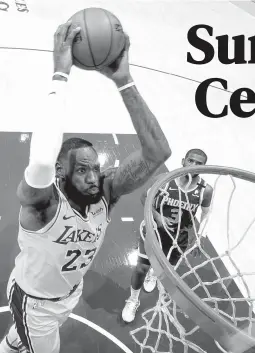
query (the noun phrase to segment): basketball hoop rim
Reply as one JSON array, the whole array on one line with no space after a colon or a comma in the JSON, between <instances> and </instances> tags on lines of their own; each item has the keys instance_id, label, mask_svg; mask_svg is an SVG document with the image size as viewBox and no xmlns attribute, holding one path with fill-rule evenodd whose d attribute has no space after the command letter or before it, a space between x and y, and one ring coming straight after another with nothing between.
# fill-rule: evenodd
<instances>
[{"instance_id":1,"label":"basketball hoop rim","mask_svg":"<svg viewBox=\"0 0 255 353\"><path fill-rule=\"evenodd\" d=\"M153 230L152 204L158 189L166 183L181 176L194 173L199 174L212 174L229 175L247 181L255 183L255 173L236 168L221 166L207 165L199 166L185 167L174 170L161 177L154 183L149 192L145 202L144 217L146 227L145 248L150 261L159 279L172 298L177 304L191 319L218 342L226 349L234 353L240 353L255 345L255 339L237 328L224 318L219 315L199 298L177 274L173 266L169 263L160 247L159 243ZM237 341L240 349L236 351ZM240 348L240 343L242 343L242 348Z\"/></svg>"}]
</instances>

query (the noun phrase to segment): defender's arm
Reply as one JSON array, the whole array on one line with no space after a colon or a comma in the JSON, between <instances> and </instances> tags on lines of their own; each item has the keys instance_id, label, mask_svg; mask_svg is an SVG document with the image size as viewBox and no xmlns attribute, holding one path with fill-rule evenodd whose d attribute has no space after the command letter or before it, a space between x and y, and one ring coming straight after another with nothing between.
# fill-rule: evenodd
<instances>
[{"instance_id":1,"label":"defender's arm","mask_svg":"<svg viewBox=\"0 0 255 353\"><path fill-rule=\"evenodd\" d=\"M209 215L212 197L213 192L213 188L208 184L207 183L204 193L203 200L201 204L201 214L200 223L198 231L198 234L202 234L207 221Z\"/></svg>"}]
</instances>

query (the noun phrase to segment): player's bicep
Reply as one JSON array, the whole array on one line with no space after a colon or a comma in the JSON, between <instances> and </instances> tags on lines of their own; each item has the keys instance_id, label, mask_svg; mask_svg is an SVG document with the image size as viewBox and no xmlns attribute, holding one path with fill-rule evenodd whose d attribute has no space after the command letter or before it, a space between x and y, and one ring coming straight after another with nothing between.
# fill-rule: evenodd
<instances>
[{"instance_id":1,"label":"player's bicep","mask_svg":"<svg viewBox=\"0 0 255 353\"><path fill-rule=\"evenodd\" d=\"M145 184L149 179L162 164L162 162L156 162L149 159L144 156L141 150L133 153L124 160L118 168L112 181L111 193L114 198L119 197L122 195L130 193Z\"/></svg>"},{"instance_id":2,"label":"player's bicep","mask_svg":"<svg viewBox=\"0 0 255 353\"><path fill-rule=\"evenodd\" d=\"M206 189L205 188L203 199L201 205L202 208L210 208L211 202L212 201L213 189L209 184L207 184Z\"/></svg>"},{"instance_id":3,"label":"player's bicep","mask_svg":"<svg viewBox=\"0 0 255 353\"><path fill-rule=\"evenodd\" d=\"M53 170L48 166L28 166L25 171L24 176L17 189L17 195L22 206L26 206L47 205L53 195L53 185L55 178L55 170Z\"/></svg>"},{"instance_id":4,"label":"player's bicep","mask_svg":"<svg viewBox=\"0 0 255 353\"><path fill-rule=\"evenodd\" d=\"M209 214L210 210L210 206L206 207L201 206L202 215L204 216L208 216L206 215Z\"/></svg>"}]
</instances>

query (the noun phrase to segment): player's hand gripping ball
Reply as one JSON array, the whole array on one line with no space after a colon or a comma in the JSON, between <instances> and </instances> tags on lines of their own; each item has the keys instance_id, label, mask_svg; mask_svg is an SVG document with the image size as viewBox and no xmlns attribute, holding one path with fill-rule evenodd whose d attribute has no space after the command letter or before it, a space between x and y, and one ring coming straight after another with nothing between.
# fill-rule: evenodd
<instances>
[{"instance_id":1,"label":"player's hand gripping ball","mask_svg":"<svg viewBox=\"0 0 255 353\"><path fill-rule=\"evenodd\" d=\"M70 18L72 24L80 27L81 29L74 41L72 53L73 53L73 61L74 65L82 69L89 70L99 70L106 66L108 66L114 62L118 58L125 46L125 35L121 24L118 18L110 12L101 8L87 8L76 13Z\"/></svg>"},{"instance_id":2,"label":"player's hand gripping ball","mask_svg":"<svg viewBox=\"0 0 255 353\"><path fill-rule=\"evenodd\" d=\"M104 67L100 69L100 73L114 81L117 85L117 86L121 86L133 81L133 80L130 74L129 65L129 52L130 42L129 38L127 34L125 34L126 42L125 41L125 46L123 50L119 56L111 65Z\"/></svg>"},{"instance_id":3,"label":"player's hand gripping ball","mask_svg":"<svg viewBox=\"0 0 255 353\"><path fill-rule=\"evenodd\" d=\"M80 32L80 28L78 26L74 25L70 21L60 25L57 29L54 35L54 48L53 52L54 66L54 72L61 72L69 75L70 73L73 62L72 53L72 48L74 39L79 32Z\"/></svg>"}]
</instances>

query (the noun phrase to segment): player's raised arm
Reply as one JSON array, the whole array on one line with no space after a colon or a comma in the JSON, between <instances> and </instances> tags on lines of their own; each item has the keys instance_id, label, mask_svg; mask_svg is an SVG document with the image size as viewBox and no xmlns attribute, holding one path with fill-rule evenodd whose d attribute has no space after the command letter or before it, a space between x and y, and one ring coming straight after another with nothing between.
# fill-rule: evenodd
<instances>
[{"instance_id":1,"label":"player's raised arm","mask_svg":"<svg viewBox=\"0 0 255 353\"><path fill-rule=\"evenodd\" d=\"M63 135L61 127L64 103L64 92L67 78L71 70L72 62L72 47L73 39L80 29L73 27L69 23L59 26L54 37L54 73L53 80L54 86L52 91L47 98L45 104L43 104L37 117L38 121L38 130L33 132L30 147L29 164L25 170L24 177L18 187L17 194L22 205L41 205L42 207L47 204L52 195L52 186L55 179L55 166L57 158L61 148ZM64 76L56 74L61 72Z\"/></svg>"},{"instance_id":2,"label":"player's raised arm","mask_svg":"<svg viewBox=\"0 0 255 353\"><path fill-rule=\"evenodd\" d=\"M122 195L130 193L144 184L152 175L171 155L171 151L167 140L157 120L139 93L134 83L129 70L128 54L129 48L129 39L126 35L126 46L120 58L111 66L100 70L101 73L114 81L121 94L125 105L129 113L134 127L136 131L141 144L141 149L129 155L122 163L116 172L112 181L111 192L113 198L117 198Z\"/></svg>"},{"instance_id":3,"label":"player's raised arm","mask_svg":"<svg viewBox=\"0 0 255 353\"><path fill-rule=\"evenodd\" d=\"M201 248L203 249L205 248L205 244L206 232L205 230L210 210L213 192L213 188L208 184L207 184L204 192L203 199L201 203L201 215L198 229L197 233L200 241L200 246L197 245L192 251L192 255L195 257L201 256ZM194 238L190 245L191 246L193 246L193 244L196 239Z\"/></svg>"},{"instance_id":4,"label":"player's raised arm","mask_svg":"<svg viewBox=\"0 0 255 353\"><path fill-rule=\"evenodd\" d=\"M211 203L213 192L213 188L208 184L207 184L204 192L203 199L201 205L201 214L200 223L198 231L198 235L199 234L203 233L203 230L205 226L209 215Z\"/></svg>"}]
</instances>

